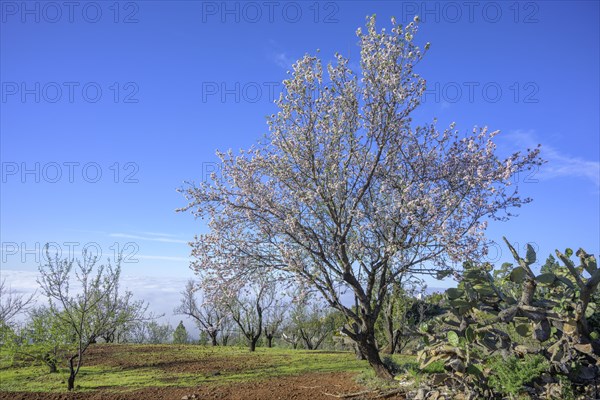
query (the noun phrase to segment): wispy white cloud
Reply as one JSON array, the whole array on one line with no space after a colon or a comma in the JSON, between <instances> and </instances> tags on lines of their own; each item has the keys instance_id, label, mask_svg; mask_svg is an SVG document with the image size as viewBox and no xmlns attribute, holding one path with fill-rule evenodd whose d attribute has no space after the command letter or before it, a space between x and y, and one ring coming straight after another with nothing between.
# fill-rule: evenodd
<instances>
[{"instance_id":1,"label":"wispy white cloud","mask_svg":"<svg viewBox=\"0 0 600 400\"><path fill-rule=\"evenodd\" d=\"M267 59L274 63L278 66L282 68L290 71L295 60L293 60L276 40L270 39L267 44L265 48L265 52Z\"/></svg>"},{"instance_id":2,"label":"wispy white cloud","mask_svg":"<svg viewBox=\"0 0 600 400\"><path fill-rule=\"evenodd\" d=\"M272 55L272 61L274 61L276 65L287 70L291 70L294 62L293 60L289 58L285 52L277 52Z\"/></svg>"},{"instance_id":3,"label":"wispy white cloud","mask_svg":"<svg viewBox=\"0 0 600 400\"><path fill-rule=\"evenodd\" d=\"M546 149L542 151L542 156L548 160L548 164L544 166L545 171L542 171L552 177L575 177L587 179L592 182L598 187L600 187L600 162L587 160L577 157L572 157L564 155L555 149L548 146Z\"/></svg>"},{"instance_id":4,"label":"wispy white cloud","mask_svg":"<svg viewBox=\"0 0 600 400\"><path fill-rule=\"evenodd\" d=\"M167 233L157 232L150 232L144 231L139 233L150 236L169 237L176 237L176 235L171 234Z\"/></svg>"},{"instance_id":5,"label":"wispy white cloud","mask_svg":"<svg viewBox=\"0 0 600 400\"><path fill-rule=\"evenodd\" d=\"M161 242L168 243L176 243L187 244L189 241L179 239L175 239L170 235L172 237L158 236L156 234L144 235L146 236L130 234L122 233L110 233L109 235L110 237L130 239Z\"/></svg>"},{"instance_id":6,"label":"wispy white cloud","mask_svg":"<svg viewBox=\"0 0 600 400\"><path fill-rule=\"evenodd\" d=\"M568 177L583 179L590 181L598 188L600 188L600 161L588 160L575 156L569 154L568 151L558 149L548 144L541 143L541 157L548 162L540 168L539 174L536 174L536 178L545 179ZM521 147L535 148L540 141L537 139L534 131L517 130L503 136L504 138L510 140L512 144Z\"/></svg>"}]
</instances>

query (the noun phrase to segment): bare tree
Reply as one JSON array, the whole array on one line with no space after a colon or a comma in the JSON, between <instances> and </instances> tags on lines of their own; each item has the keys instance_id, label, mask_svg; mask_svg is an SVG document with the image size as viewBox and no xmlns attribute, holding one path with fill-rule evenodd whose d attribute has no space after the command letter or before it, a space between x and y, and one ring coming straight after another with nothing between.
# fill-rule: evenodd
<instances>
[{"instance_id":1,"label":"bare tree","mask_svg":"<svg viewBox=\"0 0 600 400\"><path fill-rule=\"evenodd\" d=\"M276 290L273 282L263 279L256 282L250 282L242 288L234 295L229 295L224 299L224 303L231 314L233 321L235 322L247 341L250 351L255 351L257 343L263 331L264 323L264 313L271 308L275 302Z\"/></svg>"},{"instance_id":2,"label":"bare tree","mask_svg":"<svg viewBox=\"0 0 600 400\"><path fill-rule=\"evenodd\" d=\"M298 345L300 344L301 338L300 334L297 328L293 322L289 321L288 323L283 326L282 333L282 339L291 345L293 349L297 349Z\"/></svg>"},{"instance_id":3,"label":"bare tree","mask_svg":"<svg viewBox=\"0 0 600 400\"><path fill-rule=\"evenodd\" d=\"M287 307L282 301L275 300L274 304L270 308L265 310L264 317L264 334L267 341L267 347L270 348L272 347L275 336L279 334L280 329L284 321L286 315L286 311Z\"/></svg>"},{"instance_id":4,"label":"bare tree","mask_svg":"<svg viewBox=\"0 0 600 400\"><path fill-rule=\"evenodd\" d=\"M170 342L174 330L170 324L166 323L161 324L154 320L149 321L145 321L139 324L135 324L127 333L127 340L131 342L140 344L144 343L155 344L162 344Z\"/></svg>"},{"instance_id":5,"label":"bare tree","mask_svg":"<svg viewBox=\"0 0 600 400\"><path fill-rule=\"evenodd\" d=\"M205 332L210 337L212 346L218 346L218 338L223 329L226 325L229 317L228 312L223 305L217 302L205 301L199 304L196 298L197 286L193 280L189 280L186 285L185 290L181 292L182 297L180 305L173 311L177 314L186 315L195 320L200 330ZM228 337L221 335L224 340L223 344L226 345ZM223 334L228 335L228 333Z\"/></svg>"},{"instance_id":6,"label":"bare tree","mask_svg":"<svg viewBox=\"0 0 600 400\"><path fill-rule=\"evenodd\" d=\"M341 328L344 322L339 318L341 314L338 315L322 301L318 301L311 296L307 296L293 303L290 307L290 311L287 317L287 323L284 328L282 337L296 349L299 343L303 343L304 348L308 350L315 350L319 348L327 337L328 337L335 331Z\"/></svg>"},{"instance_id":7,"label":"bare tree","mask_svg":"<svg viewBox=\"0 0 600 400\"><path fill-rule=\"evenodd\" d=\"M133 300L133 293L127 290L123 296L119 295L119 286L118 282L113 291L105 297L103 301L99 303L99 313L104 313L108 314L109 320L107 328L98 335L106 342L109 343L126 341L128 332L138 325L161 317L163 315L155 315L152 313L147 313L149 303L143 300Z\"/></svg>"},{"instance_id":8,"label":"bare tree","mask_svg":"<svg viewBox=\"0 0 600 400\"><path fill-rule=\"evenodd\" d=\"M19 294L6 285L6 279L2 279L0 282L0 325L9 325L14 317L20 313L25 312L33 305L35 293L28 296L24 294Z\"/></svg>"},{"instance_id":9,"label":"bare tree","mask_svg":"<svg viewBox=\"0 0 600 400\"><path fill-rule=\"evenodd\" d=\"M38 281L45 295L49 298L51 311L64 325L68 329L73 329L77 349L68 358L69 367L68 390L73 391L76 377L83 363L83 357L90 344L94 343L97 337L111 327L114 315L118 312L119 302L109 301L113 297L117 287L120 275L120 259L116 259L116 266L112 266L109 259L106 265L96 266L98 259L84 252L82 260L65 259L51 258L46 246L48 264L39 266L40 276ZM75 294L70 291L70 280L75 280L76 285L80 286Z\"/></svg>"},{"instance_id":10,"label":"bare tree","mask_svg":"<svg viewBox=\"0 0 600 400\"><path fill-rule=\"evenodd\" d=\"M321 346L324 340L343 325L343 321L335 317L342 316L337 314L334 310L326 308L322 303L315 302L307 306L304 320L299 321L299 332L304 344L305 348L309 350L316 350Z\"/></svg>"},{"instance_id":11,"label":"bare tree","mask_svg":"<svg viewBox=\"0 0 600 400\"><path fill-rule=\"evenodd\" d=\"M221 320L221 327L219 335L220 339L221 346L227 346L230 338L234 331L236 324L232 319L230 314L227 314L227 316Z\"/></svg>"}]
</instances>

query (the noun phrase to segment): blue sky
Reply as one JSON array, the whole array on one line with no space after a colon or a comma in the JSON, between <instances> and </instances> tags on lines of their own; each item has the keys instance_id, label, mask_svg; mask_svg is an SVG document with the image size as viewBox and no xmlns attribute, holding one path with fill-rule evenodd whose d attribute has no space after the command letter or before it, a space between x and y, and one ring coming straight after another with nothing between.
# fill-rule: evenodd
<instances>
[{"instance_id":1,"label":"blue sky","mask_svg":"<svg viewBox=\"0 0 600 400\"><path fill-rule=\"evenodd\" d=\"M541 143L547 164L531 176L518 177L521 194L535 198L512 222L491 224L487 237L500 243L502 234L521 247L533 241L543 259L556 248L581 247L597 255L600 241L599 189L600 185L599 5L598 1L478 2L469 6L462 2L339 1L279 2L146 1L130 2L81 2L73 10L59 3L1 1L1 154L2 168L1 212L2 272L16 290L30 288L41 253L35 249L47 242L57 242L65 256L71 247L77 256L85 245L101 248L103 257L113 256L115 248L124 249L129 258L122 268L133 289L139 286L147 298L165 298L165 313L189 276L187 241L205 230L203 223L173 210L186 204L176 189L187 180L199 181L217 166L215 150L248 148L267 131L265 116L276 111L272 101L294 60L317 50L328 61L337 50L358 63L356 28L364 25L366 15L377 14L378 26L390 29L390 16L406 24L418 13L422 21L417 42L431 42L431 48L418 70L429 84L424 103L415 115L416 122L438 118L440 128L455 120L459 129L466 131L477 125L503 131L498 138L499 152L506 153ZM503 245L490 253L491 261L507 261L510 256Z\"/></svg>"}]
</instances>

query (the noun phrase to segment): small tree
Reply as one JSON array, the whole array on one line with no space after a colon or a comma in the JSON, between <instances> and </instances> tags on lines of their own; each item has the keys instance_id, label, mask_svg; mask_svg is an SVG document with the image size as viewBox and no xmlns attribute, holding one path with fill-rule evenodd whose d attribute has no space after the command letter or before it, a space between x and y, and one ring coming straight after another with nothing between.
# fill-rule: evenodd
<instances>
[{"instance_id":1,"label":"small tree","mask_svg":"<svg viewBox=\"0 0 600 400\"><path fill-rule=\"evenodd\" d=\"M171 325L167 323L161 324L155 321L151 321L146 324L148 333L147 343L154 344L161 344L168 343L171 337L174 330Z\"/></svg>"},{"instance_id":2,"label":"small tree","mask_svg":"<svg viewBox=\"0 0 600 400\"><path fill-rule=\"evenodd\" d=\"M199 336L198 342L197 343L202 346L206 346L208 344L209 338L208 334L205 331L201 330Z\"/></svg>"},{"instance_id":3,"label":"small tree","mask_svg":"<svg viewBox=\"0 0 600 400\"><path fill-rule=\"evenodd\" d=\"M197 290L197 286L193 280L188 280L185 290L181 292L182 297L180 305L173 311L177 314L186 315L193 318L196 322L200 330L209 336L213 347L218 345L218 337L226 323L229 316L223 305L215 302L205 301L198 304L195 294ZM227 341L225 338L225 345Z\"/></svg>"},{"instance_id":4,"label":"small tree","mask_svg":"<svg viewBox=\"0 0 600 400\"><path fill-rule=\"evenodd\" d=\"M267 347L270 348L273 346L273 340L275 336L279 334L280 330L285 318L287 306L282 302L275 300L274 304L270 308L265 310L264 317L264 332L265 338L267 342Z\"/></svg>"},{"instance_id":5,"label":"small tree","mask_svg":"<svg viewBox=\"0 0 600 400\"><path fill-rule=\"evenodd\" d=\"M98 257L93 257L84 252L82 260L51 258L46 245L48 264L39 267L40 277L38 281L45 295L49 298L51 313L60 320L64 328L72 331L75 342L75 350L68 358L69 367L68 390L73 390L76 377L83 363L83 356L90 344L94 343L97 337L111 326L112 318L118 307L115 303L105 303L117 287L120 274L120 259L116 260L116 267L111 266L110 259L107 264L96 266ZM70 290L70 282L73 278L79 287L78 293L72 294Z\"/></svg>"},{"instance_id":6,"label":"small tree","mask_svg":"<svg viewBox=\"0 0 600 400\"><path fill-rule=\"evenodd\" d=\"M127 333L127 340L134 343L139 343L160 344L169 343L172 337L173 329L171 325L167 323L161 324L154 320L149 321L145 321L139 324L134 325Z\"/></svg>"},{"instance_id":7,"label":"small tree","mask_svg":"<svg viewBox=\"0 0 600 400\"><path fill-rule=\"evenodd\" d=\"M301 341L300 333L297 329L296 325L291 321L287 321L287 322L283 327L282 332L282 336L281 336L283 340L291 345L293 349L297 349Z\"/></svg>"},{"instance_id":8,"label":"small tree","mask_svg":"<svg viewBox=\"0 0 600 400\"><path fill-rule=\"evenodd\" d=\"M185 344L189 343L189 336L185 327L183 324L183 321L180 321L173 334L173 344Z\"/></svg>"},{"instance_id":9,"label":"small tree","mask_svg":"<svg viewBox=\"0 0 600 400\"><path fill-rule=\"evenodd\" d=\"M107 343L126 341L128 333L135 326L160 317L152 314L147 314L149 303L143 300L134 301L132 292L126 291L124 295L119 295L119 286L117 284L111 294L104 299L99 305L99 312L108 314L109 320L107 327L99 336Z\"/></svg>"},{"instance_id":10,"label":"small tree","mask_svg":"<svg viewBox=\"0 0 600 400\"><path fill-rule=\"evenodd\" d=\"M334 311L330 309L321 301L317 301L309 297L306 297L293 304L288 317L289 321L284 330L284 334L283 338L295 348L301 342L306 350L315 350L320 347L327 337L340 328L344 323Z\"/></svg>"},{"instance_id":11,"label":"small tree","mask_svg":"<svg viewBox=\"0 0 600 400\"><path fill-rule=\"evenodd\" d=\"M62 319L56 316L48 307L40 306L29 311L29 318L24 328L20 330L20 336L13 341L15 345L14 350L15 354L19 354L35 361L44 363L48 368L50 373L55 373L59 362L59 358L62 353L67 352L72 349L75 344L74 339L74 332L69 326L62 323Z\"/></svg>"},{"instance_id":12,"label":"small tree","mask_svg":"<svg viewBox=\"0 0 600 400\"><path fill-rule=\"evenodd\" d=\"M249 282L235 293L222 292L223 297L221 299L231 314L232 318L246 339L251 352L255 351L257 343L260 338L263 331L264 323L264 313L271 308L275 302L276 292L275 286L273 282L266 279L257 279L257 282Z\"/></svg>"},{"instance_id":13,"label":"small tree","mask_svg":"<svg viewBox=\"0 0 600 400\"><path fill-rule=\"evenodd\" d=\"M227 346L230 338L235 328L236 324L231 317L230 313L222 320L221 325L220 333L219 333L221 345L223 346Z\"/></svg>"}]
</instances>

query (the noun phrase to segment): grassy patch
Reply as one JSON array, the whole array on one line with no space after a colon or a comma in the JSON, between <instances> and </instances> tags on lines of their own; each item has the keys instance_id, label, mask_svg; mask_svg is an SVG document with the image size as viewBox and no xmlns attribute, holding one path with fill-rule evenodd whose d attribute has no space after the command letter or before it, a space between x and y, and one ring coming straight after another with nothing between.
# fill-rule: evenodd
<instances>
[{"instance_id":1,"label":"grassy patch","mask_svg":"<svg viewBox=\"0 0 600 400\"><path fill-rule=\"evenodd\" d=\"M76 380L76 385L81 392L99 389L114 391L126 391L140 389L146 387L164 387L168 386L191 387L201 384L221 384L259 380L277 376L303 375L309 373L342 372L364 372L370 369L365 361L356 360L353 353L260 348L253 354L246 349L237 347L209 347L194 345L183 346L145 345L96 345L85 355L84 364ZM58 373L49 374L44 366L36 365L0 368L0 391L56 392L65 392L68 371L64 362Z\"/></svg>"}]
</instances>

